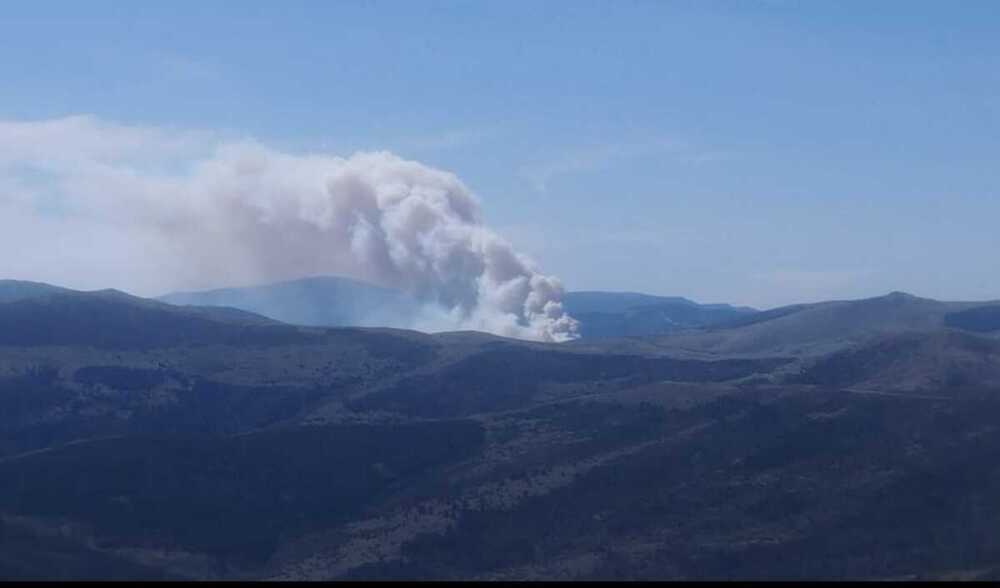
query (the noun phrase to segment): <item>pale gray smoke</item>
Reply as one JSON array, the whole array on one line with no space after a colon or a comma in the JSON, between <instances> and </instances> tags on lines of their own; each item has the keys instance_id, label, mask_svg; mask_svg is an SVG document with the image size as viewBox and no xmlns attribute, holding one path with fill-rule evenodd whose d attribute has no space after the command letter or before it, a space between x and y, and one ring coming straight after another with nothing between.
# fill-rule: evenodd
<instances>
[{"instance_id":1,"label":"pale gray smoke","mask_svg":"<svg viewBox=\"0 0 1000 588\"><path fill-rule=\"evenodd\" d=\"M399 289L437 306L441 310L428 313L440 327L477 329L508 336L561 342L576 336L577 323L561 309L562 287L557 279L540 273L534 264L482 223L478 201L455 175L383 152L358 153L346 158L327 155L292 155L251 142L214 141L206 152L206 137L108 124L87 116L40 123L0 123L0 205L9 208L8 217L54 223L52 218L39 220L39 202L57 201L60 221L70 230L119 231L122 243L142 248L123 262L154 264L161 271L177 276L177 284L211 286L283 280L309 275L340 274Z\"/></svg>"}]
</instances>

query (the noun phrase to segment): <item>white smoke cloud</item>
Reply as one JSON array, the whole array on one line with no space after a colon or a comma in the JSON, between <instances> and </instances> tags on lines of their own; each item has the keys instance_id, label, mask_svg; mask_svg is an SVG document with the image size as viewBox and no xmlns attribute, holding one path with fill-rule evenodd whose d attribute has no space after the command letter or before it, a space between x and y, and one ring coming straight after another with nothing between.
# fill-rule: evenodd
<instances>
[{"instance_id":1,"label":"white smoke cloud","mask_svg":"<svg viewBox=\"0 0 1000 588\"><path fill-rule=\"evenodd\" d=\"M478 200L455 175L383 152L357 153L348 157L288 154L251 141L233 141L214 134L119 125L84 116L34 122L0 122L0 233L0 274L78 285L102 279L124 288L207 288L327 274L345 275L405 291L439 307L434 321L514 337L558 341L574 338L577 323L562 311L560 281L539 272L535 265L482 222Z\"/></svg>"}]
</instances>

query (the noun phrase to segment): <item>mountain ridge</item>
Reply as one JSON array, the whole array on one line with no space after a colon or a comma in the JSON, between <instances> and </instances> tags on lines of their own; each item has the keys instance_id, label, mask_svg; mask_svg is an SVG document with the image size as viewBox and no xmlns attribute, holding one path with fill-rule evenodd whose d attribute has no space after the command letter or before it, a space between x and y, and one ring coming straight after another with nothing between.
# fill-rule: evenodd
<instances>
[{"instance_id":1,"label":"mountain ridge","mask_svg":"<svg viewBox=\"0 0 1000 588\"><path fill-rule=\"evenodd\" d=\"M539 344L470 331L430 334L389 328L307 327L221 316L110 291L56 293L19 287L21 299L0 306L0 579L261 579L841 579L939 577L960 569L1000 574L1000 545L993 538L1000 519L1000 434L993 417L1000 408L1000 339L944 324L950 313L983 308L896 295L809 305L744 326L691 328L671 335Z\"/></svg>"},{"instance_id":2,"label":"mountain ridge","mask_svg":"<svg viewBox=\"0 0 1000 588\"><path fill-rule=\"evenodd\" d=\"M378 324L409 328L425 305L400 292L342 276L314 276L293 280L240 288L224 288L201 291L176 292L160 296L157 300L175 304L222 305L251 311L286 323L310 326L374 326ZM581 334L586 337L654 334L678 329L717 323L728 318L754 313L755 309L724 304L700 304L682 297L656 296L632 292L570 291L563 296L564 309L581 322Z\"/></svg>"}]
</instances>

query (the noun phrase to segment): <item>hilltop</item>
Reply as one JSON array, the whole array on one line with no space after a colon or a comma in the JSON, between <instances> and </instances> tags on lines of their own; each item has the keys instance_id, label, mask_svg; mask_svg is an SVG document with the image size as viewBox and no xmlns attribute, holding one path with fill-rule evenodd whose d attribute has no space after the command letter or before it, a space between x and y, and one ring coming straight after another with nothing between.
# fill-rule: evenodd
<instances>
[{"instance_id":1,"label":"hilltop","mask_svg":"<svg viewBox=\"0 0 1000 588\"><path fill-rule=\"evenodd\" d=\"M303 327L224 307L175 306L114 291L80 292L45 285L2 282L0 291L0 407L0 577L7 579L556 579L800 579L992 577L1000 571L1000 550L991 538L999 521L1000 437L992 417L1000 407L1000 336L977 312L996 304L940 302L897 293L871 299L799 305L653 337L593 338L566 344L533 343L471 332L428 334L399 329Z\"/></svg>"}]
</instances>

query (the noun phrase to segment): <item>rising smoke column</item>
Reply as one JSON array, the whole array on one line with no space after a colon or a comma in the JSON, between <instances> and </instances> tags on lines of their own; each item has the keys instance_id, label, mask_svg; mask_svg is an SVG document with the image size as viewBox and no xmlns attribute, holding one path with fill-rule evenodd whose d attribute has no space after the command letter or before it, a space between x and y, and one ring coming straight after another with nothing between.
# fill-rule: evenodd
<instances>
[{"instance_id":1,"label":"rising smoke column","mask_svg":"<svg viewBox=\"0 0 1000 588\"><path fill-rule=\"evenodd\" d=\"M478 329L506 336L562 342L576 337L577 323L561 309L562 286L557 279L540 273L532 262L482 223L479 203L467 187L453 174L382 152L357 153L349 157L288 154L251 142L216 142L189 152L189 145L200 137L106 123L90 117L72 117L39 123L0 123L0 179L17 180L10 170L28 169L49 179L43 192L58 192L61 204L76 219L92 220L95 231L140 235L145 242L134 262L155 265L187 285L275 281L311 275L340 274L401 290L439 310L439 327ZM22 181L20 199L32 192Z\"/></svg>"},{"instance_id":2,"label":"rising smoke column","mask_svg":"<svg viewBox=\"0 0 1000 588\"><path fill-rule=\"evenodd\" d=\"M559 301L563 290L557 279L539 273L531 261L516 252L508 242L482 224L478 201L456 176L383 152L359 153L347 158L319 156L301 157L278 153L256 145L222 149L215 157L199 165L188 182L189 202L196 204L181 225L182 243L195 244L199 250L213 245L192 231L209 231L212 240L226 244L222 258L190 252L210 272L213 264L232 262L235 257L259 276L273 278L330 273L347 275L404 291L445 308L458 327L480 329L504 335L560 342L575 337L576 322L565 314Z\"/></svg>"}]
</instances>

